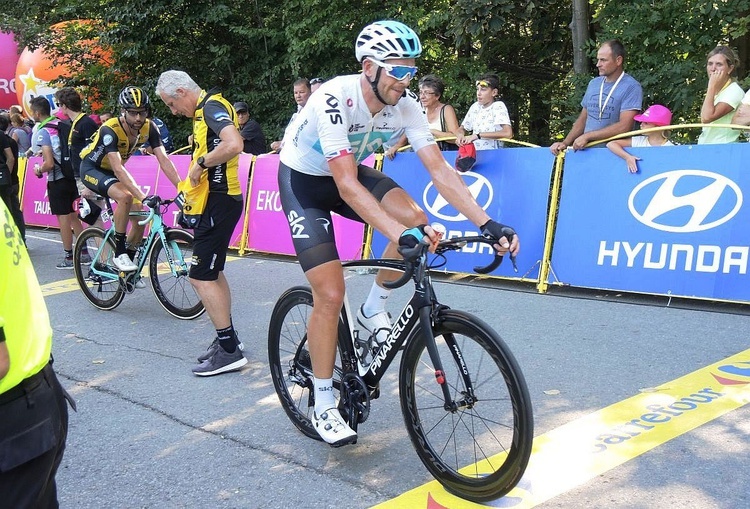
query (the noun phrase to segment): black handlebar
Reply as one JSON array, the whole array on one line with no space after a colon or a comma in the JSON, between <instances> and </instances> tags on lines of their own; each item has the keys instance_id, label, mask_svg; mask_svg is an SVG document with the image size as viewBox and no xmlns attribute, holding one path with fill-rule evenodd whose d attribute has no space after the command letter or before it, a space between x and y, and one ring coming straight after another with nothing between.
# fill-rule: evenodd
<instances>
[{"instance_id":1,"label":"black handlebar","mask_svg":"<svg viewBox=\"0 0 750 509\"><path fill-rule=\"evenodd\" d=\"M386 288L393 289L404 286L414 274L415 270L425 270L426 258L430 242L425 238L413 247L399 246L398 251L403 256L406 266L406 270L398 280L383 283ZM457 237L442 240L438 243L435 254L440 255L448 251L456 251L462 249L466 244L476 242L493 246L498 243L498 239L488 235ZM503 260L504 256L495 252L493 260L486 266L479 266L472 269L479 274L489 274L499 267ZM515 257L511 254L511 260L515 271L518 272ZM512 235L508 242L512 242Z\"/></svg>"}]
</instances>

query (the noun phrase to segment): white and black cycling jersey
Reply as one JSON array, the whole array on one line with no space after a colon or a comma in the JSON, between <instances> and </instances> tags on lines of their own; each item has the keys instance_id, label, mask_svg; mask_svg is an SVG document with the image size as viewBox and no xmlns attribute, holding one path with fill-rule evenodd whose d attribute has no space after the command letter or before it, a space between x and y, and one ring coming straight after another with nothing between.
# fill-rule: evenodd
<instances>
[{"instance_id":1,"label":"white and black cycling jersey","mask_svg":"<svg viewBox=\"0 0 750 509\"><path fill-rule=\"evenodd\" d=\"M280 155L281 162L294 170L310 175L331 176L328 161L341 156L353 154L358 164L384 144L393 144L405 133L412 148L416 151L435 142L428 125L426 117L416 96L408 90L395 106L386 106L374 116L370 113L362 94L361 75L349 75L335 78L323 84L309 99L307 103L286 130Z\"/></svg>"}]
</instances>

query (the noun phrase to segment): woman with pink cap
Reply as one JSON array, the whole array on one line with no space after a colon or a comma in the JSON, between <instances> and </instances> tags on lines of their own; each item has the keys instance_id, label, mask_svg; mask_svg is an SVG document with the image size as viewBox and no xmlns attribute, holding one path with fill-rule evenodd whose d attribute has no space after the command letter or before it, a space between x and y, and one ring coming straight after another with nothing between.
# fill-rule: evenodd
<instances>
[{"instance_id":1,"label":"woman with pink cap","mask_svg":"<svg viewBox=\"0 0 750 509\"><path fill-rule=\"evenodd\" d=\"M638 173L637 162L641 159L632 155L625 151L624 147L640 147L671 146L674 144L668 139L670 132L669 130L657 130L642 135L610 141L607 146L611 151L625 160L629 172L634 173ZM672 114L670 110L662 105L656 104L651 106L641 114L634 117L635 120L641 123L641 129L645 129L668 126L671 124Z\"/></svg>"}]
</instances>

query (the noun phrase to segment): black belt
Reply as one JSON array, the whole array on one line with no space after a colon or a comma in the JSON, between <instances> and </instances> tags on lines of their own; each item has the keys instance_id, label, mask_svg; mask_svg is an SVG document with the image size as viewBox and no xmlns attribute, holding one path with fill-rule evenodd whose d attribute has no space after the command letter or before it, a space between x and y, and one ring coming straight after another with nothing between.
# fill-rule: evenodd
<instances>
[{"instance_id":1,"label":"black belt","mask_svg":"<svg viewBox=\"0 0 750 509\"><path fill-rule=\"evenodd\" d=\"M0 406L11 402L31 392L39 386L45 378L44 371L48 368L49 364L46 364L44 368L37 373L23 380L18 384L4 393L0 394Z\"/></svg>"}]
</instances>

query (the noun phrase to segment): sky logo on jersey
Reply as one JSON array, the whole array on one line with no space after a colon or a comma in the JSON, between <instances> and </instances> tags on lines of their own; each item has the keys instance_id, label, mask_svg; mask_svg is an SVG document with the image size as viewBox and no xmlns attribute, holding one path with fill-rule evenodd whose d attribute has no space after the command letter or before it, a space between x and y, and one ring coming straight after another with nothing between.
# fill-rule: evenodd
<instances>
[{"instance_id":1,"label":"sky logo on jersey","mask_svg":"<svg viewBox=\"0 0 750 509\"><path fill-rule=\"evenodd\" d=\"M465 216L457 211L436 189L431 181L424 190L422 198L426 209L433 215L441 220L455 222L468 220ZM487 178L475 172L470 171L460 174L475 200L485 211L492 202L494 195L494 190L491 184Z\"/></svg>"},{"instance_id":2,"label":"sky logo on jersey","mask_svg":"<svg viewBox=\"0 0 750 509\"><path fill-rule=\"evenodd\" d=\"M721 384L725 386L744 385L750 383L750 362L738 362L734 364L723 365L717 368L717 372L712 373L712 376Z\"/></svg>"},{"instance_id":3,"label":"sky logo on jersey","mask_svg":"<svg viewBox=\"0 0 750 509\"><path fill-rule=\"evenodd\" d=\"M704 170L675 170L650 177L634 188L628 199L628 207L634 218L645 225L658 230L677 233L692 233L711 229L725 223L737 214L743 202L743 196L741 190L737 184L725 176Z\"/></svg>"}]
</instances>

